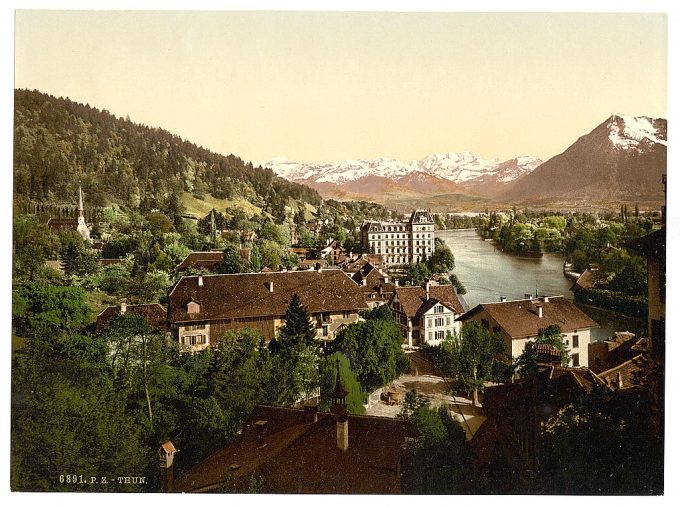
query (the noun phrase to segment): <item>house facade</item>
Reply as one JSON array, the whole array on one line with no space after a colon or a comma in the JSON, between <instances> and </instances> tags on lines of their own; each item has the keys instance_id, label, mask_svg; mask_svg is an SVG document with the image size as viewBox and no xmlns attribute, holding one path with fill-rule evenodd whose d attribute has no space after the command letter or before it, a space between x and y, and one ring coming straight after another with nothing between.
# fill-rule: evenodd
<instances>
[{"instance_id":1,"label":"house facade","mask_svg":"<svg viewBox=\"0 0 680 507\"><path fill-rule=\"evenodd\" d=\"M394 292L388 303L393 316L404 336L404 345L410 347L426 345L438 345L450 334L459 333L462 325L457 320L464 312L464 308L457 295L452 285L435 285L428 281L424 287L417 286L411 287L395 287Z\"/></svg>"},{"instance_id":2,"label":"house facade","mask_svg":"<svg viewBox=\"0 0 680 507\"><path fill-rule=\"evenodd\" d=\"M220 336L226 331L247 328L258 330L268 342L275 337L278 328L285 323L284 317L293 295L297 294L308 311L316 328L318 340L322 342L334 339L337 332L345 326L358 321L360 311L367 308L362 291L341 269L324 270L192 276L183 277L170 289L168 312L172 333L181 346L192 352L199 351L217 343Z\"/></svg>"},{"instance_id":3,"label":"house facade","mask_svg":"<svg viewBox=\"0 0 680 507\"><path fill-rule=\"evenodd\" d=\"M552 325L558 325L562 331L562 339L570 355L569 365L575 367L588 366L588 349L591 339L591 330L598 325L570 301L561 296L546 297L491 303L482 303L458 318L464 324L474 320L490 331L501 335L505 343L505 352L515 358L519 356L528 342L536 340L540 331Z\"/></svg>"},{"instance_id":4,"label":"house facade","mask_svg":"<svg viewBox=\"0 0 680 507\"><path fill-rule=\"evenodd\" d=\"M390 277L368 262L365 262L360 268L355 271L346 271L360 288L364 295L365 301L369 308L374 308L386 304L390 299L394 293L396 285L390 281Z\"/></svg>"},{"instance_id":5,"label":"house facade","mask_svg":"<svg viewBox=\"0 0 680 507\"><path fill-rule=\"evenodd\" d=\"M435 243L434 239L435 223L432 214L427 210L414 210L407 221L401 222L387 222L367 221L362 226L362 245L365 250L375 254L382 255L387 266L408 264L426 261L433 254Z\"/></svg>"}]
</instances>

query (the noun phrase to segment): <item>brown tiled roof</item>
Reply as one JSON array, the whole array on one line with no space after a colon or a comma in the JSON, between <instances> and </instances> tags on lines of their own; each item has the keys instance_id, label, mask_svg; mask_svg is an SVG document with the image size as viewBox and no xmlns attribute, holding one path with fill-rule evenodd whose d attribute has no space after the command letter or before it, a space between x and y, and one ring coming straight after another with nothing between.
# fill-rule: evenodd
<instances>
[{"instance_id":1,"label":"brown tiled roof","mask_svg":"<svg viewBox=\"0 0 680 507\"><path fill-rule=\"evenodd\" d=\"M574 303L561 296L554 296L545 301L541 299L532 299L494 303L481 303L457 319L464 322L480 311L484 310L513 338L519 338L537 336L539 331L552 325L557 325L565 332L571 329L581 329L598 327L597 323L580 310ZM543 317L538 316L538 306L542 307Z\"/></svg>"},{"instance_id":2,"label":"brown tiled roof","mask_svg":"<svg viewBox=\"0 0 680 507\"><path fill-rule=\"evenodd\" d=\"M207 491L218 489L231 475L235 484L244 484L254 475L263 478L263 493L400 493L399 466L400 449L406 437L416 437L416 432L410 422L399 419L348 415L349 447L343 452L337 448L336 423L329 413L319 413L316 422L305 422L303 410L257 406L240 435L224 448L216 452L175 481L176 491ZM257 448L254 421L268 421L264 447Z\"/></svg>"},{"instance_id":3,"label":"brown tiled roof","mask_svg":"<svg viewBox=\"0 0 680 507\"><path fill-rule=\"evenodd\" d=\"M150 304L145 304L127 305L126 309L126 313L138 316L146 320L149 325L157 330L164 331L167 329L167 309L158 303L152 303ZM120 310L120 306L110 306L105 309L97 316L96 327L97 332L101 332L113 318L121 314Z\"/></svg>"},{"instance_id":4,"label":"brown tiled roof","mask_svg":"<svg viewBox=\"0 0 680 507\"><path fill-rule=\"evenodd\" d=\"M177 266L176 271L181 272L191 268L198 269L205 269L210 270L215 268L220 264L221 264L224 258L224 251L199 251L197 252L192 252Z\"/></svg>"},{"instance_id":5,"label":"brown tiled roof","mask_svg":"<svg viewBox=\"0 0 680 507\"><path fill-rule=\"evenodd\" d=\"M198 285L198 276L182 277L171 290L169 296L169 314L172 322L219 320L237 318L270 317L284 316L293 294L297 294L310 313L366 309L363 294L352 280L340 270L324 270L322 271L292 271L288 272L209 275L202 276L203 286ZM200 313L188 315L186 305L192 298L200 304ZM273 292L269 291L269 282L273 283Z\"/></svg>"},{"instance_id":6,"label":"brown tiled roof","mask_svg":"<svg viewBox=\"0 0 680 507\"><path fill-rule=\"evenodd\" d=\"M632 358L606 371L602 372L598 375L608 386L615 388L624 389L638 386L642 383L640 377L645 368L643 354L638 354Z\"/></svg>"},{"instance_id":7,"label":"brown tiled roof","mask_svg":"<svg viewBox=\"0 0 680 507\"><path fill-rule=\"evenodd\" d=\"M407 317L414 317L420 312L423 305L427 301L425 287L414 286L412 287L395 287L395 297L398 297L400 303ZM463 306L458 298L452 285L430 285L430 298L434 298L451 309L457 314L463 314L464 310Z\"/></svg>"}]
</instances>

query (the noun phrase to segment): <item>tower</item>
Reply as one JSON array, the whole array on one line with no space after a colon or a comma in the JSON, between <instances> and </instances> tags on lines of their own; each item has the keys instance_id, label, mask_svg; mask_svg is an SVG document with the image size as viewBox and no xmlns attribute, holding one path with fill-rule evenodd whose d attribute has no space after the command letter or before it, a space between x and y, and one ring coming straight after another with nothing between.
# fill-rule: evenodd
<instances>
[{"instance_id":1,"label":"tower","mask_svg":"<svg viewBox=\"0 0 680 507\"><path fill-rule=\"evenodd\" d=\"M333 389L331 411L336 421L336 432L337 448L344 452L348 449L348 420L346 402L346 397L348 393L342 384L340 376L339 360L338 358L336 365L337 372L335 388Z\"/></svg>"},{"instance_id":2,"label":"tower","mask_svg":"<svg viewBox=\"0 0 680 507\"><path fill-rule=\"evenodd\" d=\"M80 233L83 238L91 243L90 235L90 231L85 221L84 212L82 192L82 189L79 185L79 213L77 227L77 232Z\"/></svg>"}]
</instances>

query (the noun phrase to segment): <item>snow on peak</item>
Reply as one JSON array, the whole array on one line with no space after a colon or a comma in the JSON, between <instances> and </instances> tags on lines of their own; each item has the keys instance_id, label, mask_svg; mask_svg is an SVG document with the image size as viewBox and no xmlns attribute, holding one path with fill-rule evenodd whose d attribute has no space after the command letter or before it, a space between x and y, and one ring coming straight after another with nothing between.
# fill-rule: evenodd
<instances>
[{"instance_id":1,"label":"snow on peak","mask_svg":"<svg viewBox=\"0 0 680 507\"><path fill-rule=\"evenodd\" d=\"M655 126L655 119L644 116L630 116L619 114L613 114L607 126L609 130L609 139L616 148L625 149L635 149L640 150L639 146L646 138L649 142L661 144L667 147L667 142L665 128L659 126Z\"/></svg>"}]
</instances>

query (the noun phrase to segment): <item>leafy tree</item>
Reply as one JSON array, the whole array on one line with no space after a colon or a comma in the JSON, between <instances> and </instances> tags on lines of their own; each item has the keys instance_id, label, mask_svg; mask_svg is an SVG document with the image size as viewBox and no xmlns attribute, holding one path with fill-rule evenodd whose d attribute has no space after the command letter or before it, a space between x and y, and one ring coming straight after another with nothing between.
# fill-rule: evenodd
<instances>
[{"instance_id":1,"label":"leafy tree","mask_svg":"<svg viewBox=\"0 0 680 507\"><path fill-rule=\"evenodd\" d=\"M504 352L504 342L500 335L490 332L478 322L473 321L465 324L460 335L449 335L442 344L444 374L454 379L457 386L471 392L474 405L479 406L478 391L484 387L484 382L492 378L493 368L498 356Z\"/></svg>"},{"instance_id":2,"label":"leafy tree","mask_svg":"<svg viewBox=\"0 0 680 507\"><path fill-rule=\"evenodd\" d=\"M169 343L163 333L150 327L148 323L141 317L131 314L123 314L115 317L107 326L105 334L105 339L109 346L110 352L111 369L117 386L130 390L134 394L142 392L149 421L153 422L154 414L151 389L157 378L163 375L164 366L171 352Z\"/></svg>"},{"instance_id":3,"label":"leafy tree","mask_svg":"<svg viewBox=\"0 0 680 507\"><path fill-rule=\"evenodd\" d=\"M230 274L234 274L241 273L245 271L238 246L230 244L224 249L224 257L219 269L219 273Z\"/></svg>"},{"instance_id":4,"label":"leafy tree","mask_svg":"<svg viewBox=\"0 0 680 507\"><path fill-rule=\"evenodd\" d=\"M96 273L99 269L98 254L94 251L86 240L77 231L66 231L60 234L60 256L63 262L64 268L67 275L84 276Z\"/></svg>"},{"instance_id":5,"label":"leafy tree","mask_svg":"<svg viewBox=\"0 0 680 507\"><path fill-rule=\"evenodd\" d=\"M602 386L595 386L592 392L579 394L572 403L561 410L546 424L541 440L539 459L539 473L536 479L537 491L555 494L647 495L658 495L663 493L663 444L661 436L654 431L649 400L644 391L631 392L610 390ZM578 477L573 474L574 469L581 472Z\"/></svg>"},{"instance_id":6,"label":"leafy tree","mask_svg":"<svg viewBox=\"0 0 680 507\"><path fill-rule=\"evenodd\" d=\"M430 269L434 273L447 273L455 267L455 261L454 256L449 247L445 244L438 244L429 260Z\"/></svg>"},{"instance_id":7,"label":"leafy tree","mask_svg":"<svg viewBox=\"0 0 680 507\"><path fill-rule=\"evenodd\" d=\"M68 287L48 286L32 283L15 290L13 294L12 309L14 332L19 336L38 341L51 348L57 345L67 336L79 331L90 322L90 309L86 302L86 292L80 287Z\"/></svg>"},{"instance_id":8,"label":"leafy tree","mask_svg":"<svg viewBox=\"0 0 680 507\"><path fill-rule=\"evenodd\" d=\"M466 439L465 433L458 423L453 420L447 407L443 405L437 409L431 408L427 405L423 405L413 411L409 418L418 431L419 437L414 441L407 442L403 450L403 488L405 492L419 494L463 494L475 491L475 476L469 472L473 466L473 453Z\"/></svg>"},{"instance_id":9,"label":"leafy tree","mask_svg":"<svg viewBox=\"0 0 680 507\"><path fill-rule=\"evenodd\" d=\"M343 387L348 391L346 399L347 409L350 414L362 415L365 411L363 403L365 396L357 377L351 369L349 361L342 353L337 352L322 359L320 366L320 390L322 403L322 407L329 408L332 400L332 395L336 382L338 370Z\"/></svg>"},{"instance_id":10,"label":"leafy tree","mask_svg":"<svg viewBox=\"0 0 680 507\"><path fill-rule=\"evenodd\" d=\"M210 375L213 385L213 395L224 415L229 428L234 432L243 426L256 404L266 402L268 386L271 380L271 362L268 350L264 345L260 332L247 328L236 331L229 331L221 336L212 352L210 368Z\"/></svg>"},{"instance_id":11,"label":"leafy tree","mask_svg":"<svg viewBox=\"0 0 680 507\"><path fill-rule=\"evenodd\" d=\"M463 295L467 293L467 291L464 285L459 279L455 273L452 273L449 278L451 283L455 288L457 293Z\"/></svg>"},{"instance_id":12,"label":"leafy tree","mask_svg":"<svg viewBox=\"0 0 680 507\"><path fill-rule=\"evenodd\" d=\"M409 283L412 285L421 285L431 278L431 273L427 265L423 263L415 263L408 266L406 273L403 279L404 281Z\"/></svg>"},{"instance_id":13,"label":"leafy tree","mask_svg":"<svg viewBox=\"0 0 680 507\"><path fill-rule=\"evenodd\" d=\"M174 228L173 222L168 216L161 212L152 212L147 218L148 224L150 230L154 236L158 236L175 231L175 226Z\"/></svg>"},{"instance_id":14,"label":"leafy tree","mask_svg":"<svg viewBox=\"0 0 680 507\"><path fill-rule=\"evenodd\" d=\"M428 405L429 401L427 397L417 392L416 390L412 389L405 394L404 399L401 404L401 409L398 417L408 419L417 411L422 407Z\"/></svg>"},{"instance_id":15,"label":"leafy tree","mask_svg":"<svg viewBox=\"0 0 680 507\"><path fill-rule=\"evenodd\" d=\"M15 276L25 276L29 279L33 280L47 259L55 257L58 250L59 244L57 236L51 233L45 225L40 223L33 217L22 215L17 215L14 221L13 234L13 263Z\"/></svg>"},{"instance_id":16,"label":"leafy tree","mask_svg":"<svg viewBox=\"0 0 680 507\"><path fill-rule=\"evenodd\" d=\"M366 313L367 320L350 325L343 329L332 343L328 347L330 352L341 352L349 359L352 369L356 374L364 390L369 392L394 380L402 373L408 371L410 362L402 349L403 337L388 308L381 308Z\"/></svg>"},{"instance_id":17,"label":"leafy tree","mask_svg":"<svg viewBox=\"0 0 680 507\"><path fill-rule=\"evenodd\" d=\"M281 246L275 242L270 240L263 240L260 245L260 251L262 259L262 264L267 267L268 267L274 271L277 271L281 268L282 260L285 254Z\"/></svg>"}]
</instances>

